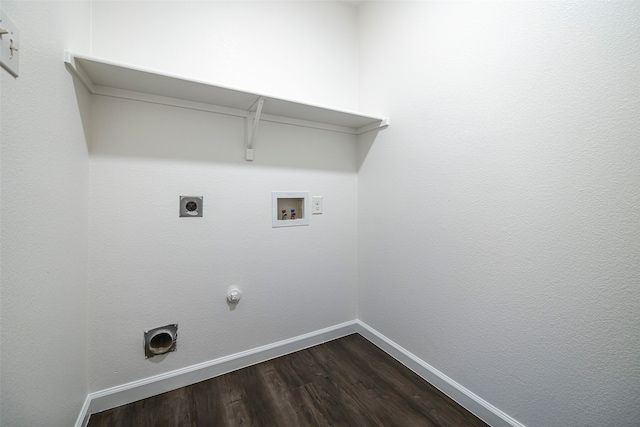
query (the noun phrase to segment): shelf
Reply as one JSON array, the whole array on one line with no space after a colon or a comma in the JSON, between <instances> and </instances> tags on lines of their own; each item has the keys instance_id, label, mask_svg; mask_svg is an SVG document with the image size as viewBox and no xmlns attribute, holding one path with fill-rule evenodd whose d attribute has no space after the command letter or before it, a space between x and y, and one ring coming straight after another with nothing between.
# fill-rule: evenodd
<instances>
[{"instance_id":1,"label":"shelf","mask_svg":"<svg viewBox=\"0 0 640 427\"><path fill-rule=\"evenodd\" d=\"M65 64L71 73L78 78L90 93L201 110L248 118L247 123L252 120L254 135L259 120L276 122L328 130L358 135L373 130L386 128L390 122L385 118L305 103L246 91L215 84L162 73L92 57L73 53L66 51L65 56ZM253 148L249 141L248 148Z\"/></svg>"}]
</instances>

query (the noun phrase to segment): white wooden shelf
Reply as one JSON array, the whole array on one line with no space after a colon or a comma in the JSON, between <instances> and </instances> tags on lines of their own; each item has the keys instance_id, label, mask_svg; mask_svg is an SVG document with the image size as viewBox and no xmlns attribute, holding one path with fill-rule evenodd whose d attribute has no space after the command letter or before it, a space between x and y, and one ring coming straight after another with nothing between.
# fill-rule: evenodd
<instances>
[{"instance_id":1,"label":"white wooden shelf","mask_svg":"<svg viewBox=\"0 0 640 427\"><path fill-rule=\"evenodd\" d=\"M253 131L257 126L258 120L276 122L353 134L357 135L366 132L387 127L389 123L387 118L289 100L241 90L220 85L167 74L66 51L65 56L65 64L72 74L80 80L90 93L183 107L248 118L254 122Z\"/></svg>"}]
</instances>

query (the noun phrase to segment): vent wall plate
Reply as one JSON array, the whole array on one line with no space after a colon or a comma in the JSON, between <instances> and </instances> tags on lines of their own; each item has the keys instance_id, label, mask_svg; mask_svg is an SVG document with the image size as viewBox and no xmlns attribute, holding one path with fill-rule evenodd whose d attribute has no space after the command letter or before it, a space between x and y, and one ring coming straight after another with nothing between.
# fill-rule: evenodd
<instances>
[{"instance_id":1,"label":"vent wall plate","mask_svg":"<svg viewBox=\"0 0 640 427\"><path fill-rule=\"evenodd\" d=\"M177 347L177 334L178 324L173 324L152 329L144 332L144 345L145 357L148 358L171 352L176 351Z\"/></svg>"}]
</instances>

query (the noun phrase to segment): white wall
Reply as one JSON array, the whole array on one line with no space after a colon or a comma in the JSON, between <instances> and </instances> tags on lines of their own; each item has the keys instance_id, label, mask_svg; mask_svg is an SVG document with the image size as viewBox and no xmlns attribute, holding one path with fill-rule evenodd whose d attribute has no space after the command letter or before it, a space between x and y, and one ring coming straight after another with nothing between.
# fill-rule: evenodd
<instances>
[{"instance_id":1,"label":"white wall","mask_svg":"<svg viewBox=\"0 0 640 427\"><path fill-rule=\"evenodd\" d=\"M21 76L16 80L1 72L2 130L1 425L71 425L86 393L284 339L358 317L496 406L529 426L602 425L630 426L639 424L640 289L639 125L640 13L638 2L590 4L363 2L357 11L343 2L94 2L91 11L88 2L1 2L22 29ZM389 115L393 124L370 145L345 135L262 122L254 163L243 161L244 125L238 118L103 97L93 97L94 127L84 129L80 117L89 101L61 65L64 48L284 97ZM324 195L325 213L305 228L270 228L271 191L290 189ZM142 329L178 321L180 350L164 358L142 358ZM204 218L178 219L177 198L182 194L205 196ZM244 298L234 311L225 303L224 292L233 283L244 288ZM91 136L89 178L83 129Z\"/></svg>"},{"instance_id":2,"label":"white wall","mask_svg":"<svg viewBox=\"0 0 640 427\"><path fill-rule=\"evenodd\" d=\"M348 109L357 108L357 66L356 9L345 2L301 1L164 1L156 2L130 1L94 1L92 47L94 55L206 81L219 83L261 93Z\"/></svg>"},{"instance_id":3,"label":"white wall","mask_svg":"<svg viewBox=\"0 0 640 427\"><path fill-rule=\"evenodd\" d=\"M640 2L539 3L535 2L486 3L366 2L359 6L360 109L390 115L393 125L378 136L359 170L359 318L527 426L640 426L640 192Z\"/></svg>"},{"instance_id":4,"label":"white wall","mask_svg":"<svg viewBox=\"0 0 640 427\"><path fill-rule=\"evenodd\" d=\"M93 98L93 124L90 148L89 302L90 324L89 353L90 391L94 391L264 345L355 319L357 280L357 142L355 136L264 122L260 123L253 163L244 161L244 120L235 117L98 96ZM350 108L355 107L357 51L355 9L344 3L275 3L265 4L211 2L203 3L98 2L93 9L93 55L267 92ZM307 191L324 197L324 214L312 218L309 227L271 228L271 191ZM142 344L143 330L175 322L179 324L178 352L145 361ZM204 218L178 218L179 195L204 195ZM226 304L225 293L230 285L240 285L244 297L234 311ZM188 41L156 37L160 23L173 25L177 34L189 34ZM180 67L168 63L166 52L179 52L183 60ZM132 41L115 50L113 37ZM159 19L177 14L184 19ZM125 15L131 22L114 19ZM301 53L301 42L309 42Z\"/></svg>"},{"instance_id":5,"label":"white wall","mask_svg":"<svg viewBox=\"0 0 640 427\"><path fill-rule=\"evenodd\" d=\"M1 97L1 243L1 377L0 409L2 426L64 426L73 424L87 394L86 337L87 183L88 179L87 148L72 78L63 65L64 48L88 49L90 6L87 2L27 2L2 0L2 7L20 29L20 76L16 79L0 69ZM86 93L79 91L80 104L87 102Z\"/></svg>"}]
</instances>

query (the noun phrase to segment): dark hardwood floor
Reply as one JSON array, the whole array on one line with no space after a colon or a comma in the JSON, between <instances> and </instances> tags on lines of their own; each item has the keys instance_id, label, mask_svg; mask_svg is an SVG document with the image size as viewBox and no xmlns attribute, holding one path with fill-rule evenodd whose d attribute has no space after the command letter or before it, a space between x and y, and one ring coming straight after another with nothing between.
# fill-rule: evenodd
<instances>
[{"instance_id":1,"label":"dark hardwood floor","mask_svg":"<svg viewBox=\"0 0 640 427\"><path fill-rule=\"evenodd\" d=\"M450 399L404 366L359 335L355 334L176 390L93 415L89 422L88 427L127 426L168 426L430 426L487 426L483 422Z\"/></svg>"}]
</instances>

